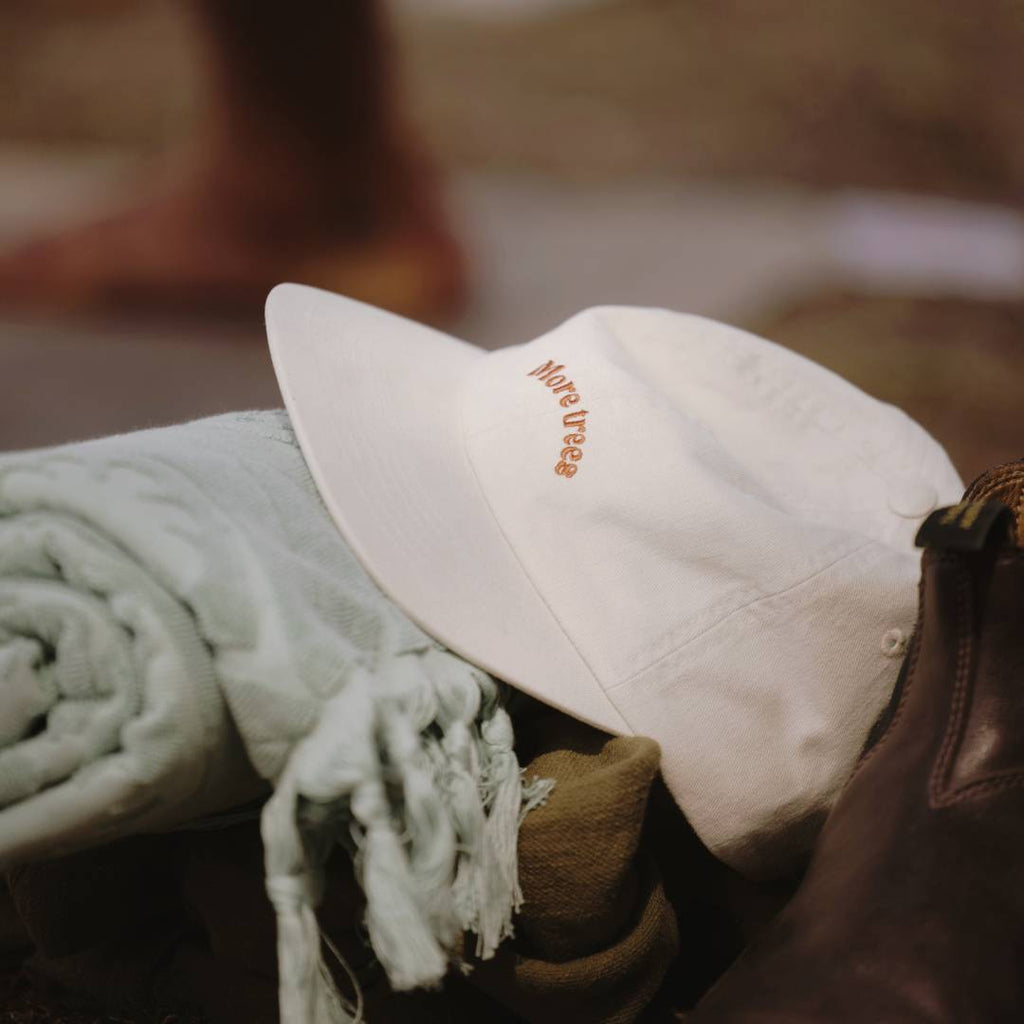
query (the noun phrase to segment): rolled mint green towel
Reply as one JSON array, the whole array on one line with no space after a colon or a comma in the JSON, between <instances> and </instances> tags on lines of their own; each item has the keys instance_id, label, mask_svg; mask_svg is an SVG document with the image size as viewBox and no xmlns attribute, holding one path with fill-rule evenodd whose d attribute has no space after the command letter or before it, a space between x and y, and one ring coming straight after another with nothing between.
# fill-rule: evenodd
<instances>
[{"instance_id":1,"label":"rolled mint green towel","mask_svg":"<svg viewBox=\"0 0 1024 1024\"><path fill-rule=\"evenodd\" d=\"M499 684L432 641L381 593L345 544L323 506L283 412L237 414L46 450L0 456L0 868L137 832L176 828L273 791L262 813L269 889L278 917L282 1020L287 1023L352 1019L320 960L320 939L313 914L327 852L339 840L351 847L366 896L370 939L396 988L438 982L462 931L476 931L478 954L488 956L509 931L519 898L514 843L521 814L546 794L543 783L522 788Z\"/></svg>"}]
</instances>

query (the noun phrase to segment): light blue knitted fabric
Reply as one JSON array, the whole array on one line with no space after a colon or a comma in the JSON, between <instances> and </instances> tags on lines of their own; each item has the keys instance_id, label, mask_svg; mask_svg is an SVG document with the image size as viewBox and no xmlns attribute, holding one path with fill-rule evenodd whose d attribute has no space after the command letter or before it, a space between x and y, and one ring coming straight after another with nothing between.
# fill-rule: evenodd
<instances>
[{"instance_id":1,"label":"light blue knitted fabric","mask_svg":"<svg viewBox=\"0 0 1024 1024\"><path fill-rule=\"evenodd\" d=\"M542 782L523 788L498 684L433 641L381 594L341 538L323 507L283 412L237 414L47 450L0 456L0 867L68 851L138 831L176 828L275 790L262 814L269 892L278 914L282 1021L286 1024L353 1019L324 971L314 913L325 855L337 840L352 848L366 897L369 937L396 988L439 982L460 933L476 931L479 955L488 956L508 932L519 898L515 851L520 816L547 793Z\"/></svg>"}]
</instances>

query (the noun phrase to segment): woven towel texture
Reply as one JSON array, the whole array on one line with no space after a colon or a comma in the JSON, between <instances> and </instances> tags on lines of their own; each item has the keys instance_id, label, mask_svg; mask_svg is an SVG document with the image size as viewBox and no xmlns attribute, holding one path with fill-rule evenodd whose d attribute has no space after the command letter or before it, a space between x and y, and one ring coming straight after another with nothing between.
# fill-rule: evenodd
<instances>
[{"instance_id":1,"label":"woven towel texture","mask_svg":"<svg viewBox=\"0 0 1024 1024\"><path fill-rule=\"evenodd\" d=\"M352 1011L339 997L325 968L313 908L321 896L326 858L337 842L347 843L367 897L366 922L374 950L398 989L435 983L442 977L462 932L477 933L476 954L488 958L506 935L519 897L515 839L521 815L547 795L544 783L522 788L501 686L424 635L369 579L324 510L284 413L243 413L0 459L0 866L61 854L134 833L211 824L208 820L274 788L262 815L268 892L277 914L281 1015L286 1024L347 1021Z\"/></svg>"}]
</instances>

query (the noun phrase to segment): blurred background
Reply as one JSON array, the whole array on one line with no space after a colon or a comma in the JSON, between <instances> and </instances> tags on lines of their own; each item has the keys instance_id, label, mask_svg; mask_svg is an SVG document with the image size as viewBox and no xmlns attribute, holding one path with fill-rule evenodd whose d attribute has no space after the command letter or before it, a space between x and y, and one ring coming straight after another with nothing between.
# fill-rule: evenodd
<instances>
[{"instance_id":1,"label":"blurred background","mask_svg":"<svg viewBox=\"0 0 1024 1024\"><path fill-rule=\"evenodd\" d=\"M262 333L261 295L277 279L308 281L381 303L487 347L529 339L589 303L639 303L693 311L745 326L808 355L918 419L945 445L965 479L1024 453L1024 10L1018 0L936 4L927 0L398 0L385 6L360 0L5 0L0 13L0 324L0 450L47 444L239 408L280 405Z\"/></svg>"}]
</instances>

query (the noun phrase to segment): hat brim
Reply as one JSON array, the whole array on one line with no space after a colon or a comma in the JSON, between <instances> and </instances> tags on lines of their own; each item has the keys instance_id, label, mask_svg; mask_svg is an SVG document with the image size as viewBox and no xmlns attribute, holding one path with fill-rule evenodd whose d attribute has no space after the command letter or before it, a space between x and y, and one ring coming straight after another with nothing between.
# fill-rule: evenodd
<instances>
[{"instance_id":1,"label":"hat brim","mask_svg":"<svg viewBox=\"0 0 1024 1024\"><path fill-rule=\"evenodd\" d=\"M330 514L372 579L426 632L472 663L537 698L599 728L616 733L631 732L525 572L494 517L465 449L461 421L462 390L470 385L473 367L487 352L435 330L353 300L305 286L283 283L272 290L266 304L267 333L275 372L303 454Z\"/></svg>"}]
</instances>

